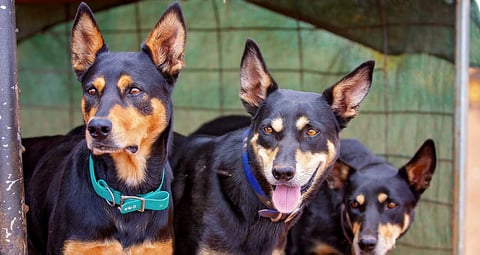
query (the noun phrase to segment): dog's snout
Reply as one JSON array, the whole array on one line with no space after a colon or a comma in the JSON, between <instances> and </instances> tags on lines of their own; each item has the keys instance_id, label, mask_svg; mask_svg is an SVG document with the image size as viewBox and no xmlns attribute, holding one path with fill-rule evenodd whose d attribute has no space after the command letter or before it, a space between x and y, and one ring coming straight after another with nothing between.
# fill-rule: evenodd
<instances>
[{"instance_id":1,"label":"dog's snout","mask_svg":"<svg viewBox=\"0 0 480 255\"><path fill-rule=\"evenodd\" d=\"M374 250L376 246L377 242L377 238L375 236L371 235L367 235L360 238L358 244L361 250L366 252L370 252Z\"/></svg>"},{"instance_id":2,"label":"dog's snout","mask_svg":"<svg viewBox=\"0 0 480 255\"><path fill-rule=\"evenodd\" d=\"M287 166L278 166L273 168L272 173L275 179L281 181L287 181L291 180L294 176L295 175L295 171L293 167Z\"/></svg>"},{"instance_id":3,"label":"dog's snout","mask_svg":"<svg viewBox=\"0 0 480 255\"><path fill-rule=\"evenodd\" d=\"M112 128L112 124L110 120L98 118L99 119L93 119L88 123L87 128L88 131L91 137L97 139L102 139L106 137L110 134Z\"/></svg>"}]
</instances>

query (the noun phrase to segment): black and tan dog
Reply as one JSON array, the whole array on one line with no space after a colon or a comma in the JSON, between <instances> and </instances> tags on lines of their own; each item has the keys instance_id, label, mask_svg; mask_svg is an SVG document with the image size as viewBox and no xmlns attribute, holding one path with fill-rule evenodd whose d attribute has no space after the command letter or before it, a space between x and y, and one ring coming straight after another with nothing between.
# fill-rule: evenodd
<instances>
[{"instance_id":1,"label":"black and tan dog","mask_svg":"<svg viewBox=\"0 0 480 255\"><path fill-rule=\"evenodd\" d=\"M436 155L434 142L430 140L425 141L409 162L398 170L386 162L383 158L376 156L357 140L342 140L341 145L340 156L332 171L333 181L321 187L319 193L305 210L300 220L292 229L289 235L287 254L315 254L319 255L350 254L358 255L362 254L383 255L394 248L397 239L406 233L413 221L416 206L422 193L428 188L436 165Z\"/></svg>"},{"instance_id":2,"label":"black and tan dog","mask_svg":"<svg viewBox=\"0 0 480 255\"><path fill-rule=\"evenodd\" d=\"M326 176L326 172L336 159L339 142L339 132L358 112L360 104L369 91L374 67L374 61L366 62L321 94L280 89L268 71L258 46L251 40L247 40L242 60L240 71L240 98L246 109L252 115L252 124L246 129L235 131L219 137L195 136L188 137L184 143L175 149L173 162L175 178L174 183L176 254L271 254L277 249L283 249L288 228L295 222L306 203L314 194Z\"/></svg>"},{"instance_id":3,"label":"black and tan dog","mask_svg":"<svg viewBox=\"0 0 480 255\"><path fill-rule=\"evenodd\" d=\"M81 107L86 127L85 136L73 143L67 138L67 143L56 145L38 162L26 188L26 199L30 209L28 216L29 254L168 254L173 252L173 205L170 197L172 177L172 172L167 160L172 133L172 110L171 95L174 84L184 64L184 52L186 37L185 26L180 6L174 3L166 10L143 44L140 52L109 52L91 11L83 2L78 9L72 32L72 66L82 84L83 95Z\"/></svg>"}]
</instances>

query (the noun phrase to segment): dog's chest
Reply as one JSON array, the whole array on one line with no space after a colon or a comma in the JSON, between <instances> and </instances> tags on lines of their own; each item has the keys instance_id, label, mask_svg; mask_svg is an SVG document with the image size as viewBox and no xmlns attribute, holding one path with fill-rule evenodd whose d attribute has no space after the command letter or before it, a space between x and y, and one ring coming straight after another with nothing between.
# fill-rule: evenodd
<instances>
[{"instance_id":1,"label":"dog's chest","mask_svg":"<svg viewBox=\"0 0 480 255\"><path fill-rule=\"evenodd\" d=\"M140 244L128 247L124 247L116 240L92 241L85 241L67 240L64 244L63 250L63 254L67 255L90 254L111 254L134 255L159 254L173 254L173 239L168 240L160 241L146 241Z\"/></svg>"},{"instance_id":2,"label":"dog's chest","mask_svg":"<svg viewBox=\"0 0 480 255\"><path fill-rule=\"evenodd\" d=\"M199 254L271 254L279 244L282 237L287 234L284 222L273 222L267 218L263 218L254 212L248 221L243 218L239 218L233 219L231 215L222 214L214 216L207 216L204 221L210 223L217 222L217 224L205 224L206 228L201 236L201 240L199 244L200 249Z\"/></svg>"}]
</instances>

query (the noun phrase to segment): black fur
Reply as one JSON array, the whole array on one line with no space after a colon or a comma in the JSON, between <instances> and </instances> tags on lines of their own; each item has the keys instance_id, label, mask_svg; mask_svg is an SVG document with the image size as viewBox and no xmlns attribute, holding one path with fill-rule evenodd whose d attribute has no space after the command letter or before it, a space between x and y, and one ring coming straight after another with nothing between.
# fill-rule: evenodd
<instances>
[{"instance_id":1,"label":"black fur","mask_svg":"<svg viewBox=\"0 0 480 255\"><path fill-rule=\"evenodd\" d=\"M402 229L401 233L393 241L403 235L413 221L415 208L424 190L428 187L435 168L436 157L434 144L432 140L427 140L408 163L398 170L389 164L382 158L375 155L357 140L342 140L339 160L335 164L332 174L333 178L329 184L321 187L319 192L310 205L305 209L302 217L289 234L287 254L369 254L382 255L389 251L393 246L382 249L376 247L382 238L386 238L379 229L379 225L391 224ZM389 196L384 203L378 203L378 197L381 192ZM356 204L357 195L363 195L366 201L362 204ZM354 233L349 222L359 224L359 231ZM405 223L405 215L410 219Z\"/></svg>"},{"instance_id":2,"label":"black fur","mask_svg":"<svg viewBox=\"0 0 480 255\"><path fill-rule=\"evenodd\" d=\"M175 147L173 161L175 179L174 183L176 254L195 254L199 252L209 252L225 254L271 254L275 250L283 249L288 228L295 222L299 214L291 213L291 217L275 222L268 218L260 216L258 211L266 208L247 181L243 168L241 157L244 142L242 136L244 129L231 132L219 137L193 135L186 138ZM258 47L252 40L247 40L240 71L241 81L240 97L246 109L251 115L247 147L250 168L265 194L271 197L274 185L292 185L291 180L296 180L302 169L295 169L293 152L325 153L326 160L315 166L316 171L308 175L309 181L301 184L304 197L297 206L299 211L308 203L309 197L315 193L336 156L339 140L340 124L345 118L354 117L357 108L352 110L353 105L358 105L368 92L373 70L373 61L364 63L349 76L353 78L347 82L352 86L346 88L342 82L336 83L336 95L328 95L333 99L330 103L326 101L327 96L321 94L279 89L268 70ZM273 172L278 171L276 183L272 184L265 175L256 152L260 147L269 150L278 149L277 156L273 160ZM302 115L308 123L298 129L295 124ZM279 118L282 124L272 122Z\"/></svg>"},{"instance_id":3,"label":"black fur","mask_svg":"<svg viewBox=\"0 0 480 255\"><path fill-rule=\"evenodd\" d=\"M173 252L173 201L166 210L149 210L121 214L117 206L112 207L93 190L89 174L89 155L93 156L96 179L103 179L109 186L125 195L145 194L158 188L162 180L162 169L165 174L162 190L171 193L172 172L168 160L168 152L173 135L171 95L175 79L183 65L183 53L185 41L185 27L180 7L177 3L170 6L152 31L140 52L109 52L90 9L85 3L80 3L72 31L72 64L83 89L82 111L86 126L79 127L67 135L46 139L41 142L27 139L23 141L25 147L24 166L27 172L26 201L30 209L27 214L29 243L29 254L92 254L102 248L110 254L143 250L143 244L154 244L150 252L166 247L161 253ZM154 142L123 145L120 143L136 135L131 122L136 121L142 125L158 116L166 125L157 128L158 134L146 132L141 134ZM119 169L128 169L118 163L118 157L132 158L141 156L145 161L145 168L135 170L144 173L145 179L119 176ZM160 56L153 54L158 44L167 47ZM166 108L162 113L155 110L156 104ZM129 113L137 119L128 119L120 113ZM130 77L128 81L120 82L121 76ZM47 148L35 149L45 143ZM142 149L151 153L139 154ZM170 52L171 48L182 52ZM164 30L175 32L169 35ZM104 126L98 126L98 119ZM168 18L168 25L163 21Z\"/></svg>"}]
</instances>

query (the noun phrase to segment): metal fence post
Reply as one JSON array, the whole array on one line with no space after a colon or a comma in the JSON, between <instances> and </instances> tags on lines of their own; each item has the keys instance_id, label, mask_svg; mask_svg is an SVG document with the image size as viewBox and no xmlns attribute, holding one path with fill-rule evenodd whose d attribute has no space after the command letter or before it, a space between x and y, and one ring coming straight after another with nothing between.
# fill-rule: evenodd
<instances>
[{"instance_id":1,"label":"metal fence post","mask_svg":"<svg viewBox=\"0 0 480 255\"><path fill-rule=\"evenodd\" d=\"M23 176L21 164L20 135L18 120L18 92L17 75L15 21L14 0L0 0L0 254L26 254L26 224L25 217Z\"/></svg>"},{"instance_id":2,"label":"metal fence post","mask_svg":"<svg viewBox=\"0 0 480 255\"><path fill-rule=\"evenodd\" d=\"M463 255L465 251L465 223L466 189L465 185L466 155L467 122L469 98L468 94L469 88L469 78L468 74L469 64L470 18L470 9L471 7L470 0L460 0L456 2L456 52L455 57L456 77L455 81L456 91L455 116L455 137L454 156L455 162L454 166L455 174L455 185L456 189L455 196L455 209L454 233L454 242L456 249L454 253L458 255Z\"/></svg>"}]
</instances>

